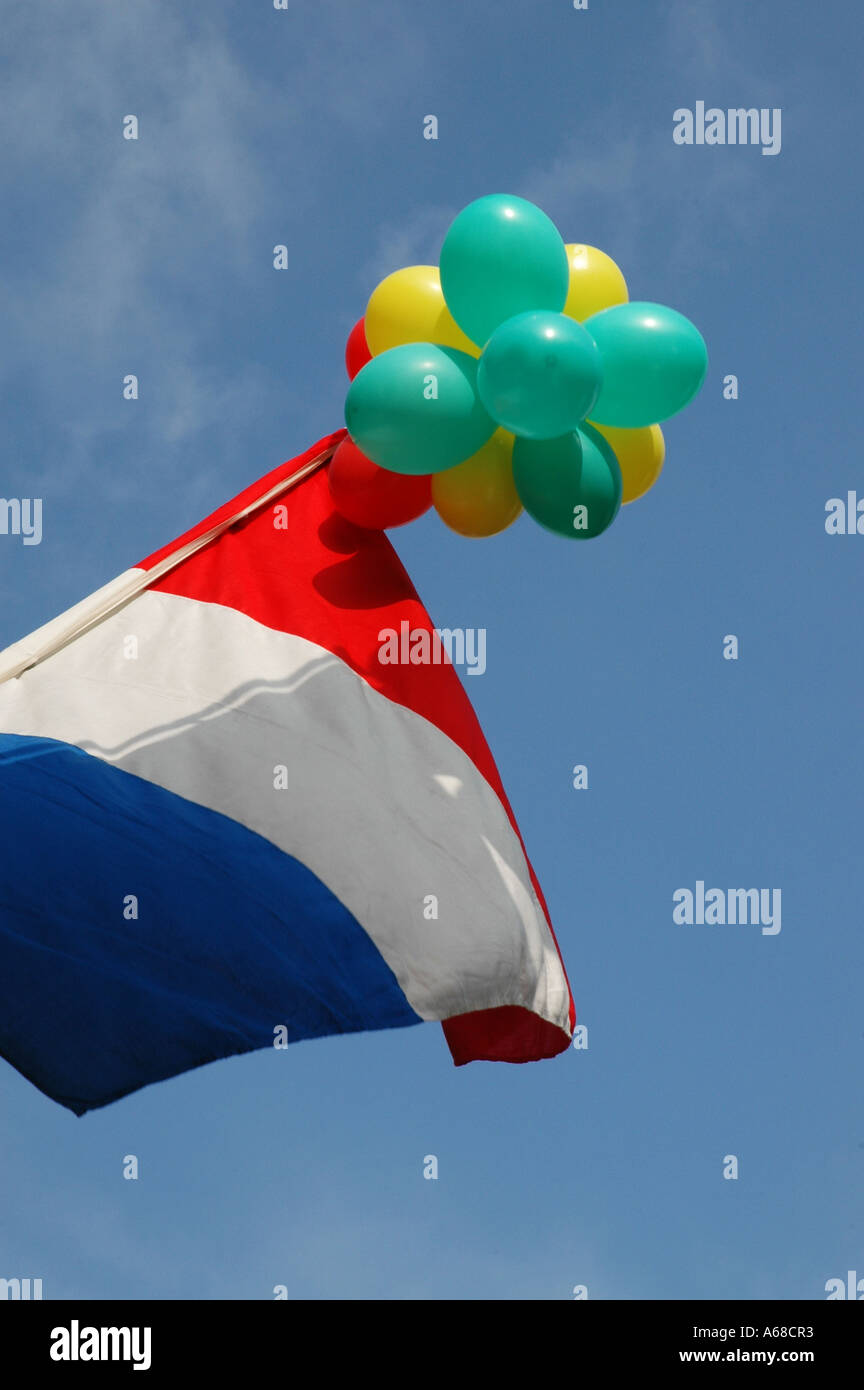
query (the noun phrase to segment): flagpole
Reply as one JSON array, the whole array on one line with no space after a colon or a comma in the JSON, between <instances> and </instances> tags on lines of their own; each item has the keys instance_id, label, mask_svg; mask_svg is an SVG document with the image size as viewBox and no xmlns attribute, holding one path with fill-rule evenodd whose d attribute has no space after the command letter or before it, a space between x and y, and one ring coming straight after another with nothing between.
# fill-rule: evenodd
<instances>
[{"instance_id":1,"label":"flagpole","mask_svg":"<svg viewBox=\"0 0 864 1390\"><path fill-rule=\"evenodd\" d=\"M286 478L280 480L258 498L165 557L149 570L133 570L122 575L58 617L0 653L0 684L16 678L61 650L79 637L118 612L142 592L234 526L256 513L303 481L331 458L336 446L332 444Z\"/></svg>"}]
</instances>

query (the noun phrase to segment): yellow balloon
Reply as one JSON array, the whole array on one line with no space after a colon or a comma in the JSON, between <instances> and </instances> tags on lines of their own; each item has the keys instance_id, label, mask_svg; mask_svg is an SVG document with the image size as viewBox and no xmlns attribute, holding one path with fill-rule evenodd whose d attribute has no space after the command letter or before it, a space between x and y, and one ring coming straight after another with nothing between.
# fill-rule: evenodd
<instances>
[{"instance_id":1,"label":"yellow balloon","mask_svg":"<svg viewBox=\"0 0 864 1390\"><path fill-rule=\"evenodd\" d=\"M514 435L500 428L473 456L454 467L432 476L432 503L444 523L452 530L463 536L475 538L492 536L506 529L521 514L522 506L513 480L512 457Z\"/></svg>"},{"instance_id":2,"label":"yellow balloon","mask_svg":"<svg viewBox=\"0 0 864 1390\"><path fill-rule=\"evenodd\" d=\"M629 298L628 288L622 272L614 261L602 251L594 247L580 244L567 244L566 248L570 270L570 281L568 294L563 313L581 322L604 309L627 302Z\"/></svg>"},{"instance_id":3,"label":"yellow balloon","mask_svg":"<svg viewBox=\"0 0 864 1390\"><path fill-rule=\"evenodd\" d=\"M384 279L372 293L365 313L365 334L370 351L374 357L393 347L414 342L429 342L458 349L475 357L479 356L481 349L469 340L455 322L446 305L441 287L439 269L435 266L412 266L395 271Z\"/></svg>"},{"instance_id":4,"label":"yellow balloon","mask_svg":"<svg viewBox=\"0 0 864 1390\"><path fill-rule=\"evenodd\" d=\"M620 465L623 483L622 504L629 503L644 495L655 483L661 472L665 457L665 441L660 426L656 424L640 428L630 429L594 424L594 428L608 441Z\"/></svg>"}]
</instances>

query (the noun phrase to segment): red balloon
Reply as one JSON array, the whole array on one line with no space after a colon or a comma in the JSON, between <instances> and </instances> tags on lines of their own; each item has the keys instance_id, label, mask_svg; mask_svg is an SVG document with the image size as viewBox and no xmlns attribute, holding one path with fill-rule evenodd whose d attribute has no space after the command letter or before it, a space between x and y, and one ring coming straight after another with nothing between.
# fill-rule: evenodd
<instances>
[{"instance_id":1,"label":"red balloon","mask_svg":"<svg viewBox=\"0 0 864 1390\"><path fill-rule=\"evenodd\" d=\"M427 511L431 505L431 477L427 475L403 475L381 468L365 456L347 437L336 449L328 469L331 497L339 513L348 520L364 528L378 530L408 523Z\"/></svg>"},{"instance_id":2,"label":"red balloon","mask_svg":"<svg viewBox=\"0 0 864 1390\"><path fill-rule=\"evenodd\" d=\"M361 318L353 327L347 341L345 353L345 362L349 379L353 380L364 365L371 360L372 355L368 346L365 333L365 318Z\"/></svg>"}]
</instances>

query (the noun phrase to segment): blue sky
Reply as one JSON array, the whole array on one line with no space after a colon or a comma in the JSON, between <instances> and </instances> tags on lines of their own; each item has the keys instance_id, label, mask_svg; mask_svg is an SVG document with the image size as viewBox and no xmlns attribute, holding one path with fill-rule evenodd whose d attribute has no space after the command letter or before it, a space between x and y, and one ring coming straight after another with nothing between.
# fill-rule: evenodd
<instances>
[{"instance_id":1,"label":"blue sky","mask_svg":"<svg viewBox=\"0 0 864 1390\"><path fill-rule=\"evenodd\" d=\"M279 1283L294 1297L565 1299L582 1283L592 1299L823 1298L826 1279L864 1268L860 865L862 649L860 607L864 537L825 535L825 501L864 487L858 414L860 354L857 9L749 0L594 0L580 13L566 0L294 5L281 13L267 0L176 6L156 0L59 6L36 0L5 14L0 390L5 434L0 494L44 499L42 545L0 535L0 645L16 640L170 539L248 483L342 424L344 338L380 277L399 266L436 259L450 218L474 196L506 190L540 202L568 240L600 245L622 265L633 297L670 303L700 326L712 359L703 395L665 428L668 454L661 482L595 543L570 546L523 519L494 541L462 541L429 515L392 537L436 623L487 629L487 673L467 682L548 900L590 1048L539 1065L453 1067L439 1026L311 1042L214 1064L77 1120L0 1063L0 1276L42 1277L45 1297L268 1298ZM697 103L783 109L783 151L675 146L672 112ZM675 926L671 895L702 878L709 886L781 888L783 928ZM573 764L588 764L590 790L571 789ZM139 375L140 401L123 401L122 378ZM140 117L139 141L120 138L125 114ZM722 1180L723 1155L739 1156L739 1180ZM139 1155L140 1181L121 1178L127 1153ZM722 660L725 634L739 636L740 660ZM723 400L724 374L739 375L740 399ZM290 269L273 271L275 244L288 245ZM439 116L438 142L421 138L427 113ZM421 1177L427 1153L439 1157L438 1182Z\"/></svg>"}]
</instances>

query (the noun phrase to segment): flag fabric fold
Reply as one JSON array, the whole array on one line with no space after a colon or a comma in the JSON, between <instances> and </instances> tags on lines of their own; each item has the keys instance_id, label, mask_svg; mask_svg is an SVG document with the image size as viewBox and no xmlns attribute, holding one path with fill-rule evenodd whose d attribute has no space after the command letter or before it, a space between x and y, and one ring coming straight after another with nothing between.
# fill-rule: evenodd
<instances>
[{"instance_id":1,"label":"flag fabric fold","mask_svg":"<svg viewBox=\"0 0 864 1390\"><path fill-rule=\"evenodd\" d=\"M10 853L0 889L0 1053L44 1092L78 1114L203 1063L285 1041L440 1020L456 1064L479 1059L522 1062L555 1055L567 1047L575 1020L570 990L546 909L482 731L452 665L381 662L381 631L434 628L386 536L354 527L333 512L324 468L314 466L343 437L340 431L266 477L183 536L0 656L0 833ZM309 475L283 493L301 469Z\"/></svg>"}]
</instances>

